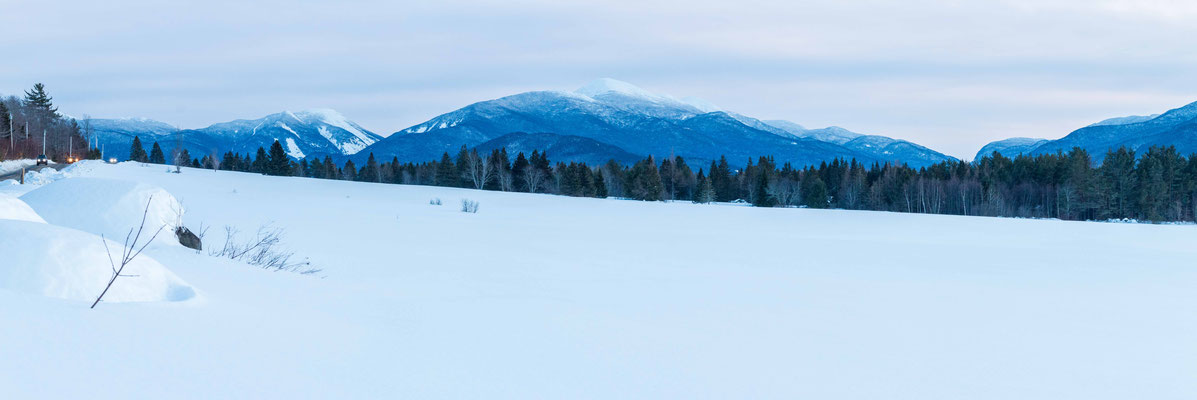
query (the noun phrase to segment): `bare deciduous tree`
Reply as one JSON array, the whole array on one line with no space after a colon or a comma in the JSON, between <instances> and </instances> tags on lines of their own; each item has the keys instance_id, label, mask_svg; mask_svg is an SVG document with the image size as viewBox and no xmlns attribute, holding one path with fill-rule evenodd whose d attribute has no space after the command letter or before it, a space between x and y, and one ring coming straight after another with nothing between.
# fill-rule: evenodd
<instances>
[{"instance_id":1,"label":"bare deciduous tree","mask_svg":"<svg viewBox=\"0 0 1197 400\"><path fill-rule=\"evenodd\" d=\"M465 178L470 180L475 189L482 189L491 178L494 171L492 167L493 163L489 155L485 158L480 157L476 150L469 151L465 158L465 169L463 172Z\"/></svg>"},{"instance_id":2,"label":"bare deciduous tree","mask_svg":"<svg viewBox=\"0 0 1197 400\"><path fill-rule=\"evenodd\" d=\"M523 177L529 193L536 193L541 188L546 178L544 171L534 166L529 166L523 170Z\"/></svg>"},{"instance_id":3,"label":"bare deciduous tree","mask_svg":"<svg viewBox=\"0 0 1197 400\"><path fill-rule=\"evenodd\" d=\"M797 206L801 198L800 183L789 177L779 177L769 182L766 190L769 195L775 198L778 204L784 207Z\"/></svg>"}]
</instances>

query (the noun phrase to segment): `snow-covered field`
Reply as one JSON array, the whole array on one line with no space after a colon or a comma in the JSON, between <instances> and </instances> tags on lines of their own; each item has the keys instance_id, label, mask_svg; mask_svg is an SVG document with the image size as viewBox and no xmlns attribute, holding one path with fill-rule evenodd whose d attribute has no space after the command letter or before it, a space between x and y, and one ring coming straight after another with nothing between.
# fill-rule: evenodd
<instances>
[{"instance_id":1,"label":"snow-covered field","mask_svg":"<svg viewBox=\"0 0 1197 400\"><path fill-rule=\"evenodd\" d=\"M1117 224L623 201L275 177L189 169L171 175L161 166L84 162L67 169L65 179L43 187L0 185L0 193L21 196L51 224L103 231L85 212L98 206L110 215L126 215L113 202L91 202L87 180L48 195L52 187L83 177L128 180L152 186L109 184L95 196L111 198L163 188L185 208L184 224L212 226L204 245L220 246L225 225L252 232L265 223L286 230L285 244L323 270L318 276L268 271L172 245L153 245L145 254L176 277L166 283L195 289L189 296L167 296L156 302L106 302L89 311L90 302L0 288L0 393L5 398L600 398L968 399L1193 399L1197 392L1197 226ZM41 222L0 223L0 268L23 268L12 260L54 256L36 240L11 238ZM458 211L463 197L482 203L476 215ZM131 276L115 285L150 285Z\"/></svg>"}]
</instances>

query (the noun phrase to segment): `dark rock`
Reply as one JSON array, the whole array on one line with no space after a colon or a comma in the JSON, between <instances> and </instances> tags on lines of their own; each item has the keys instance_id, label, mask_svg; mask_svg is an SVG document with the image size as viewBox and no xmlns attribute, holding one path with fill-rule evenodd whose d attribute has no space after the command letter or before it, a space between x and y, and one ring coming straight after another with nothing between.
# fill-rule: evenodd
<instances>
[{"instance_id":1,"label":"dark rock","mask_svg":"<svg viewBox=\"0 0 1197 400\"><path fill-rule=\"evenodd\" d=\"M186 247L199 251L202 250L202 243L201 239L186 227L178 226L175 231L176 236L181 244Z\"/></svg>"}]
</instances>

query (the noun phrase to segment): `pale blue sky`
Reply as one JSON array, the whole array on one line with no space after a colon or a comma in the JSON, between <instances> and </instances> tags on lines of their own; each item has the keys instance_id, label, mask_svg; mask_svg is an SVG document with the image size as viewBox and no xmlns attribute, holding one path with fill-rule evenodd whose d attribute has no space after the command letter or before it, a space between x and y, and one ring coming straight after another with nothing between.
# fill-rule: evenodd
<instances>
[{"instance_id":1,"label":"pale blue sky","mask_svg":"<svg viewBox=\"0 0 1197 400\"><path fill-rule=\"evenodd\" d=\"M612 77L676 97L697 96L729 110L764 119L787 119L812 128L832 125L911 140L966 159L987 141L1014 136L1059 137L1074 129L1107 117L1161 112L1197 100L1196 2L1160 0L1032 1L655 1L651 0L559 1L317 2L313 1L199 2L122 1L66 2L0 0L0 54L0 94L16 94L38 81L45 82L65 114L101 117L147 117L186 127L306 108L334 108L367 128L385 135L473 102L529 90L571 90L599 77Z\"/></svg>"}]
</instances>

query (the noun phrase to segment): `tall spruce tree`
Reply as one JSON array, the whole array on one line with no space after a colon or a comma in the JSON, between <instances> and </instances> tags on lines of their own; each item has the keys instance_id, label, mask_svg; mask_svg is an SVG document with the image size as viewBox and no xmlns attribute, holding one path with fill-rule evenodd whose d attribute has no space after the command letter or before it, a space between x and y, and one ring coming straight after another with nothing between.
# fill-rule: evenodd
<instances>
[{"instance_id":1,"label":"tall spruce tree","mask_svg":"<svg viewBox=\"0 0 1197 400\"><path fill-rule=\"evenodd\" d=\"M458 186L458 175L456 166L446 151L442 156L441 160L437 166L434 178L434 185L453 187Z\"/></svg>"},{"instance_id":2,"label":"tall spruce tree","mask_svg":"<svg viewBox=\"0 0 1197 400\"><path fill-rule=\"evenodd\" d=\"M149 157L144 148L138 136L135 136L132 142L130 149L129 160L139 162L149 162Z\"/></svg>"},{"instance_id":3,"label":"tall spruce tree","mask_svg":"<svg viewBox=\"0 0 1197 400\"><path fill-rule=\"evenodd\" d=\"M25 92L24 105L32 110L40 118L44 121L50 119L55 119L60 117L57 112L58 109L53 105L52 97L47 94L44 84L40 83L36 83L32 89Z\"/></svg>"},{"instance_id":4,"label":"tall spruce tree","mask_svg":"<svg viewBox=\"0 0 1197 400\"><path fill-rule=\"evenodd\" d=\"M290 160L279 141L275 140L270 147L264 173L269 175L280 176L286 176L291 175L291 169Z\"/></svg>"},{"instance_id":5,"label":"tall spruce tree","mask_svg":"<svg viewBox=\"0 0 1197 400\"><path fill-rule=\"evenodd\" d=\"M165 164L165 157L164 153L158 143L154 141L149 157L149 162L157 164Z\"/></svg>"},{"instance_id":6,"label":"tall spruce tree","mask_svg":"<svg viewBox=\"0 0 1197 400\"><path fill-rule=\"evenodd\" d=\"M359 180L366 182L381 182L380 168L374 156L373 151L369 155L367 162L360 172L359 176Z\"/></svg>"},{"instance_id":7,"label":"tall spruce tree","mask_svg":"<svg viewBox=\"0 0 1197 400\"><path fill-rule=\"evenodd\" d=\"M714 202L715 197L715 191L710 179L704 176L704 172L700 169L697 178L697 187L693 202L703 204Z\"/></svg>"},{"instance_id":8,"label":"tall spruce tree","mask_svg":"<svg viewBox=\"0 0 1197 400\"><path fill-rule=\"evenodd\" d=\"M269 156L265 149L261 147L259 147L252 161L250 168L250 172L261 173L267 173L269 162Z\"/></svg>"}]
</instances>

